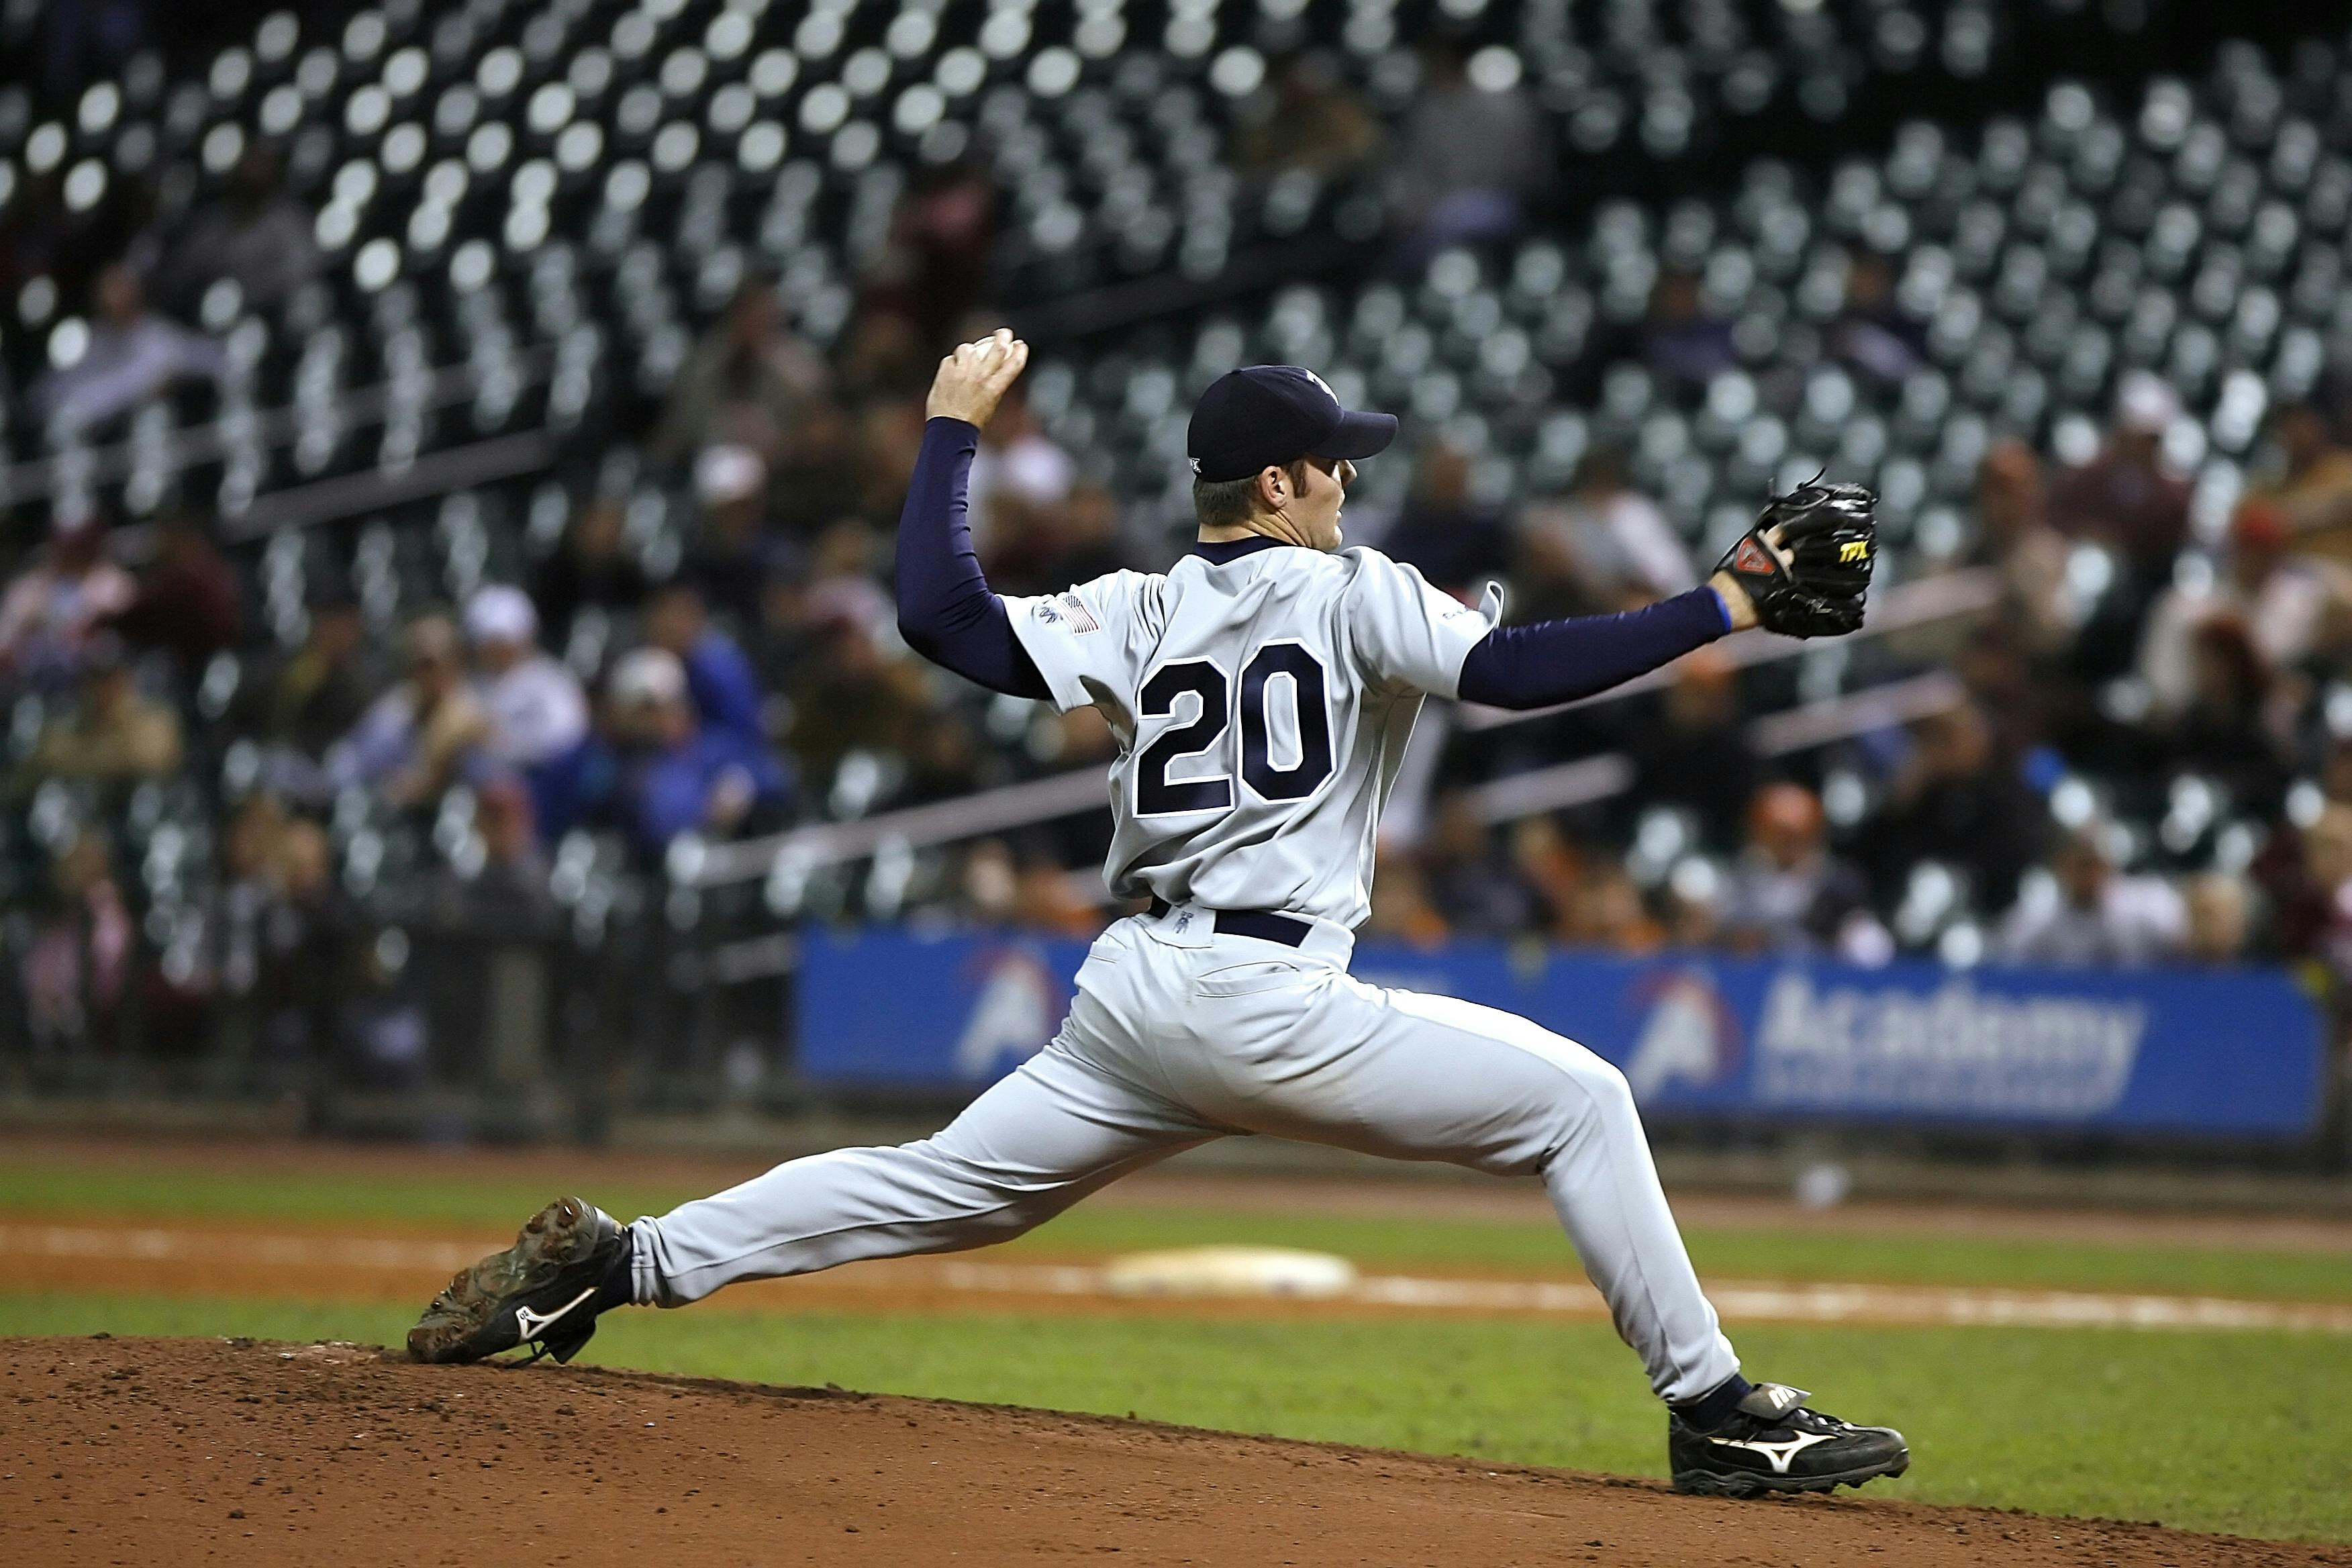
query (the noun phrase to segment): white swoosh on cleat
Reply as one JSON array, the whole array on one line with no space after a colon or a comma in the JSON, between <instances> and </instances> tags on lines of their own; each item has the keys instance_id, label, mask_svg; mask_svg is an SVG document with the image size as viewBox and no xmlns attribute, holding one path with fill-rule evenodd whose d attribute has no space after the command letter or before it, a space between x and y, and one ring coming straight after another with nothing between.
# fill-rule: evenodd
<instances>
[{"instance_id":1,"label":"white swoosh on cleat","mask_svg":"<svg viewBox=\"0 0 2352 1568\"><path fill-rule=\"evenodd\" d=\"M1786 1474L1794 1457L1804 1449L1815 1444L1831 1440L1833 1434L1800 1434L1790 1441L1778 1443L1708 1436L1706 1441L1723 1447L1748 1449L1764 1455L1776 1473Z\"/></svg>"},{"instance_id":2,"label":"white swoosh on cleat","mask_svg":"<svg viewBox=\"0 0 2352 1568\"><path fill-rule=\"evenodd\" d=\"M515 1312L520 1339L526 1342L541 1339L548 1327L562 1319L586 1301L594 1294L595 1287L592 1285L565 1304L544 1315L537 1313L527 1307L519 1307Z\"/></svg>"}]
</instances>

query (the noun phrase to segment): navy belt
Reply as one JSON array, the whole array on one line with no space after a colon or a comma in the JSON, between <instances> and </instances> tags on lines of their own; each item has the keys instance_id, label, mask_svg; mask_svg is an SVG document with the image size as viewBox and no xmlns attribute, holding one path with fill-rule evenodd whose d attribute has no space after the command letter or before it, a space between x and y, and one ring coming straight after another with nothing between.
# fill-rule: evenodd
<instances>
[{"instance_id":1,"label":"navy belt","mask_svg":"<svg viewBox=\"0 0 2352 1568\"><path fill-rule=\"evenodd\" d=\"M1308 921L1270 910L1222 910L1213 912L1214 929L1218 934L1246 936L1296 948L1301 946L1314 929ZM1150 900L1150 912L1154 918L1167 914L1172 906L1156 897Z\"/></svg>"}]
</instances>

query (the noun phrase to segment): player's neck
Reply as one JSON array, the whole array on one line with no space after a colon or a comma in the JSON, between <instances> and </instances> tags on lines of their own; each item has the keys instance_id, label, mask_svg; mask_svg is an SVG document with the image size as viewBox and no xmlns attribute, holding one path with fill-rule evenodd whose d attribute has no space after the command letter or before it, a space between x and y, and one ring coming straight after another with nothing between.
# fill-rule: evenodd
<instances>
[{"instance_id":1,"label":"player's neck","mask_svg":"<svg viewBox=\"0 0 2352 1568\"><path fill-rule=\"evenodd\" d=\"M1304 548L1315 548L1302 529L1286 515L1279 513L1262 513L1254 515L1244 522L1200 526L1196 540L1202 543L1229 543L1262 537L1278 543Z\"/></svg>"}]
</instances>

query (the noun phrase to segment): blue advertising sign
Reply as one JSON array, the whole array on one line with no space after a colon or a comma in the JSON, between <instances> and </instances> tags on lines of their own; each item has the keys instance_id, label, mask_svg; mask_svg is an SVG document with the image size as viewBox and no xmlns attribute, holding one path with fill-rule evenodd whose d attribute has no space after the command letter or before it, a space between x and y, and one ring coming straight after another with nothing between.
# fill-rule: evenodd
<instances>
[{"instance_id":1,"label":"blue advertising sign","mask_svg":"<svg viewBox=\"0 0 2352 1568\"><path fill-rule=\"evenodd\" d=\"M2317 1007L2283 974L2266 971L1949 969L1919 962L1877 967L1687 953L1629 958L1462 942L1433 952L1366 944L1351 969L1369 983L1460 997L1514 1011L1585 1045L1623 1069L1645 1111L1771 1120L1956 1124L2262 1137L2305 1135L2315 1128L2322 1101L2326 1038ZM946 937L877 931L811 938L799 985L803 1069L820 1081L945 1089L984 1086L1043 1047L1059 1026L1086 944L1055 939Z\"/></svg>"}]
</instances>

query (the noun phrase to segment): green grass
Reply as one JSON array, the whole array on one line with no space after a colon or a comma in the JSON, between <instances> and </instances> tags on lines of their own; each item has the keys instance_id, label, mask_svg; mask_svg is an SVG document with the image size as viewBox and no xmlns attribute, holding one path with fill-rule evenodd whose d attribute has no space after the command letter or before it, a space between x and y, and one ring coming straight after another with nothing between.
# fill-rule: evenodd
<instances>
[{"instance_id":1,"label":"green grass","mask_svg":"<svg viewBox=\"0 0 2352 1568\"><path fill-rule=\"evenodd\" d=\"M585 1360L678 1373L1139 1415L1198 1426L1640 1475L1662 1474L1660 1416L1630 1356L1603 1325L1496 1321L1267 1321L945 1314L742 1313L710 1305L677 1313L628 1312L610 1319ZM1750 1369L1812 1385L1835 1412L1903 1426L1917 1455L1911 1475L1873 1494L2110 1517L2244 1534L2352 1540L2352 1361L2340 1340L2284 1334L2017 1330L1747 1328L1739 1340ZM0 1293L0 1333L226 1333L395 1342L411 1320L404 1308Z\"/></svg>"},{"instance_id":2,"label":"green grass","mask_svg":"<svg viewBox=\"0 0 2352 1568\"><path fill-rule=\"evenodd\" d=\"M1844 1235L1794 1228L1690 1227L1684 1236L1701 1274L1719 1278L2120 1290L2352 1301L2352 1261L2342 1255L1899 1235ZM1557 1268L1573 1266L1573 1254L1557 1226L1546 1223L1238 1212L1192 1207L1099 1205L1077 1207L1013 1245L1069 1251L1103 1252L1219 1242L1303 1247L1333 1251L1371 1267Z\"/></svg>"},{"instance_id":3,"label":"green grass","mask_svg":"<svg viewBox=\"0 0 2352 1568\"><path fill-rule=\"evenodd\" d=\"M1711 1277L2116 1290L2352 1301L2352 1261L2342 1255L2048 1240L1833 1234L1792 1228L1691 1228L1685 1237L1700 1272ZM149 1223L183 1219L353 1223L506 1231L551 1196L544 1184L329 1173L292 1181L279 1175L0 1163L0 1215L131 1216ZM1080 1206L1016 1243L1010 1250L1093 1254L1214 1242L1292 1246L1338 1252L1369 1267L1561 1270L1573 1266L1571 1250L1549 1223L1434 1217L1268 1213L1201 1206L1098 1203ZM596 1183L593 1155L583 1156L581 1185L591 1198L625 1217L663 1211L700 1193L691 1189Z\"/></svg>"}]
</instances>

